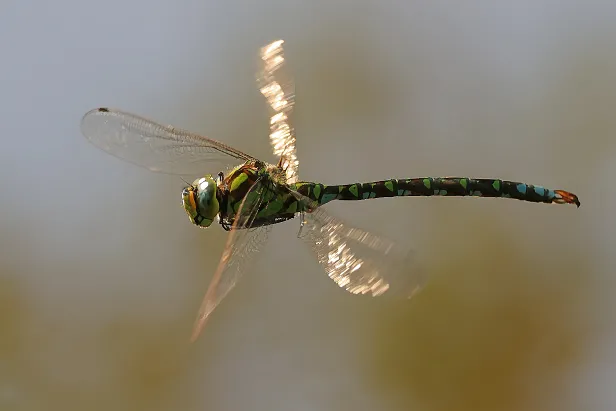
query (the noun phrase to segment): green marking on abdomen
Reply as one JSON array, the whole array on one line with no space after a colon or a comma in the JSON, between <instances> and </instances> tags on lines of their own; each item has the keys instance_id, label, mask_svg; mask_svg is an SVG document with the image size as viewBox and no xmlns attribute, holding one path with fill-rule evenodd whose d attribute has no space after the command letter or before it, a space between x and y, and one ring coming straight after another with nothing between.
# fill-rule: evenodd
<instances>
[{"instance_id":1,"label":"green marking on abdomen","mask_svg":"<svg viewBox=\"0 0 616 411\"><path fill-rule=\"evenodd\" d=\"M323 195L320 202L322 204L328 203L328 202L332 201L338 197L338 195L337 194L325 193L327 194L323 194Z\"/></svg>"},{"instance_id":2,"label":"green marking on abdomen","mask_svg":"<svg viewBox=\"0 0 616 411\"><path fill-rule=\"evenodd\" d=\"M354 184L349 187L349 192L350 192L356 197L358 197L358 189L357 184Z\"/></svg>"},{"instance_id":3,"label":"green marking on abdomen","mask_svg":"<svg viewBox=\"0 0 616 411\"><path fill-rule=\"evenodd\" d=\"M313 190L314 200L317 201L318 201L321 193L321 186L320 184L316 184L313 186Z\"/></svg>"}]
</instances>

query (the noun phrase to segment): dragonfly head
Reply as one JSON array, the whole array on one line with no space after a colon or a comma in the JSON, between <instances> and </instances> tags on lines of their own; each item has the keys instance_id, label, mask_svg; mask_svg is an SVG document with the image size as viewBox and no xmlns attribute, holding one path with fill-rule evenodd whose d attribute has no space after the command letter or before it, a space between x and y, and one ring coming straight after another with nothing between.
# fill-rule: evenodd
<instances>
[{"instance_id":1,"label":"dragonfly head","mask_svg":"<svg viewBox=\"0 0 616 411\"><path fill-rule=\"evenodd\" d=\"M216 182L210 174L198 179L197 179L190 185L184 188L182 195L182 200L183 206L192 223L203 228L209 227L219 212L219 203L216 196L217 188Z\"/></svg>"}]
</instances>

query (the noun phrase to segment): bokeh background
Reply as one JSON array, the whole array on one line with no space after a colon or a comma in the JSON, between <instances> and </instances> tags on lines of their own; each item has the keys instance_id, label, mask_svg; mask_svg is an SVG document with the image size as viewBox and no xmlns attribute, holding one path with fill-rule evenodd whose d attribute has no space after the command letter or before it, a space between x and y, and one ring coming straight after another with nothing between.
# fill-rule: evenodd
<instances>
[{"instance_id":1,"label":"bokeh background","mask_svg":"<svg viewBox=\"0 0 616 411\"><path fill-rule=\"evenodd\" d=\"M524 0L514 2L464 1L169 1L3 0L0 4L0 211L0 410L268 410L613 410L616 406L615 244L616 108L616 2ZM217 227L203 232L190 225L180 205L180 178L153 174L102 153L80 135L80 117L94 106L116 107L213 137L271 162L266 106L254 82L259 46L282 37L297 89L296 122L301 178L328 183L345 183L395 177L454 175L510 179L570 190L581 196L581 209L491 199L417 198L330 204L330 211L350 223L386 235L413 247L431 279L426 289L410 302L349 296L328 279L297 236L297 220L277 226L255 265L216 311L197 344L188 344L192 321L223 248L226 233Z\"/></svg>"}]
</instances>

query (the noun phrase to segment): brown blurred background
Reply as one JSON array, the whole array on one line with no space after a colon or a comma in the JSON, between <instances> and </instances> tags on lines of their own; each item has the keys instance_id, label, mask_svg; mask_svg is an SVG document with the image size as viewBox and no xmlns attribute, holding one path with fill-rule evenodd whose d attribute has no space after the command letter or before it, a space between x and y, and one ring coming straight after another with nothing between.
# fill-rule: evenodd
<instances>
[{"instance_id":1,"label":"brown blurred background","mask_svg":"<svg viewBox=\"0 0 616 411\"><path fill-rule=\"evenodd\" d=\"M5 0L0 9L1 84L0 225L0 410L175 410L501 410L615 410L616 328L613 320L616 225L614 221L616 133L616 3L597 1L405 1L208 1L56 2ZM458 175L510 179L573 191L581 197L581 209L492 199L415 198L331 204L329 210L352 224L387 235L413 247L431 279L426 289L410 302L349 296L329 280L297 236L296 220L277 226L254 267L217 309L197 344L187 343L195 313L221 253L226 233L216 227L203 232L190 225L180 205L180 178L155 175L100 152L80 136L80 117L97 105L116 107L213 137L271 162L266 106L254 82L259 46L284 37L286 54L296 79L298 152L302 179L334 184L398 177Z\"/></svg>"}]
</instances>

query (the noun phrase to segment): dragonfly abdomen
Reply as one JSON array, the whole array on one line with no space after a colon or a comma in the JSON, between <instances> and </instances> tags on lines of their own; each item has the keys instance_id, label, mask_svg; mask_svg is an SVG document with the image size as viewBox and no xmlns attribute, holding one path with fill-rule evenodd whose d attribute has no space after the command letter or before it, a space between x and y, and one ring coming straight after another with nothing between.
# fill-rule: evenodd
<instances>
[{"instance_id":1,"label":"dragonfly abdomen","mask_svg":"<svg viewBox=\"0 0 616 411\"><path fill-rule=\"evenodd\" d=\"M329 186L316 183L297 183L297 190L322 205L334 200L360 200L376 198L407 196L470 196L504 198L511 198L526 201L540 203L575 204L579 207L580 203L576 195L567 191L548 189L540 186L511 181L496 179L477 179L462 177L427 177L423 178L401 179L392 179L366 183L359 183L344 185L335 185Z\"/></svg>"}]
</instances>

